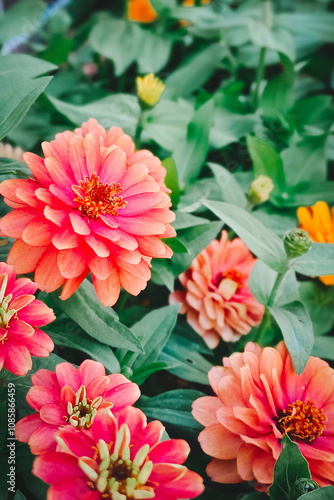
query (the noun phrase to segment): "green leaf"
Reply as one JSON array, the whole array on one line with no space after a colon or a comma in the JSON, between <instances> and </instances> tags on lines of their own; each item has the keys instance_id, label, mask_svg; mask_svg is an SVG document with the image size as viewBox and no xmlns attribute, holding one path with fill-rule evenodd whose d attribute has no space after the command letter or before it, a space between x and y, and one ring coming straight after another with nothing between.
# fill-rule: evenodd
<instances>
[{"instance_id":1,"label":"green leaf","mask_svg":"<svg viewBox=\"0 0 334 500\"><path fill-rule=\"evenodd\" d=\"M0 140L9 134L21 121L38 97L44 90L50 81L52 77L40 77L42 78L27 80L20 80L5 88L2 87L2 82L0 85L0 106L1 110L0 127Z\"/></svg>"},{"instance_id":2,"label":"green leaf","mask_svg":"<svg viewBox=\"0 0 334 500\"><path fill-rule=\"evenodd\" d=\"M84 105L78 106L61 101L51 96L47 96L49 100L57 111L66 117L76 125L80 125L85 121L92 117L97 119L100 124L107 129L113 126L120 126L127 134L134 135L139 117L140 111L139 105L135 96L128 94L114 94L101 99Z\"/></svg>"},{"instance_id":3,"label":"green leaf","mask_svg":"<svg viewBox=\"0 0 334 500\"><path fill-rule=\"evenodd\" d=\"M159 371L164 370L168 370L173 368L178 365L174 363L169 363L161 361L156 361L151 363L143 365L143 366L133 371L133 372L130 378L131 380L139 385L143 384L150 375Z\"/></svg>"},{"instance_id":4,"label":"green leaf","mask_svg":"<svg viewBox=\"0 0 334 500\"><path fill-rule=\"evenodd\" d=\"M19 73L24 80L34 78L58 69L55 65L50 63L26 54L11 54L13 55L0 56L0 86L7 86L17 82Z\"/></svg>"},{"instance_id":5,"label":"green leaf","mask_svg":"<svg viewBox=\"0 0 334 500\"><path fill-rule=\"evenodd\" d=\"M192 118L194 111L193 106L187 101L180 99L176 102L166 99L163 93L163 97L157 105L150 111L143 112L142 118L144 134L150 139L154 141L168 151L174 151L178 146L180 141L186 141L187 127Z\"/></svg>"},{"instance_id":6,"label":"green leaf","mask_svg":"<svg viewBox=\"0 0 334 500\"><path fill-rule=\"evenodd\" d=\"M203 105L195 112L192 120L189 124L187 130L187 136L185 141L181 140L173 156L177 169L181 187L197 178L200 172L207 155L209 148L209 133L212 122L214 104L212 99Z\"/></svg>"},{"instance_id":7,"label":"green leaf","mask_svg":"<svg viewBox=\"0 0 334 500\"><path fill-rule=\"evenodd\" d=\"M284 166L285 175L287 183L292 187L302 182L325 182L327 177L327 164L325 154L326 136L322 135L319 137L308 137L302 141L282 151L281 156ZM317 164L317 168L313 167Z\"/></svg>"},{"instance_id":8,"label":"green leaf","mask_svg":"<svg viewBox=\"0 0 334 500\"><path fill-rule=\"evenodd\" d=\"M187 249L176 236L171 238L165 238L167 239L162 238L161 241L162 241L166 244L172 249L174 253L188 253L188 251Z\"/></svg>"},{"instance_id":9,"label":"green leaf","mask_svg":"<svg viewBox=\"0 0 334 500\"><path fill-rule=\"evenodd\" d=\"M289 112L289 115L296 128L306 133L310 133L310 135L321 135L329 130L333 122L333 115L332 100L330 96L326 95L315 95L313 96L298 100Z\"/></svg>"},{"instance_id":10,"label":"green leaf","mask_svg":"<svg viewBox=\"0 0 334 500\"><path fill-rule=\"evenodd\" d=\"M176 323L176 322L180 305L170 305L150 312L140 321L131 327L132 331L137 337L139 339L145 350L144 354L135 353L130 360L130 361L125 364L138 372L143 365L156 362L161 352L168 340Z\"/></svg>"},{"instance_id":11,"label":"green leaf","mask_svg":"<svg viewBox=\"0 0 334 500\"><path fill-rule=\"evenodd\" d=\"M170 195L173 207L177 207L180 199L180 188L178 182L178 176L176 167L173 159L170 157L163 160L162 164L166 170L165 185L172 191Z\"/></svg>"},{"instance_id":12,"label":"green leaf","mask_svg":"<svg viewBox=\"0 0 334 500\"><path fill-rule=\"evenodd\" d=\"M225 168L215 163L210 162L208 165L214 174L220 189L222 193L222 198L225 202L230 203L234 205L240 206L242 208L246 208L247 204L247 200L243 190L240 185L237 181L235 177Z\"/></svg>"},{"instance_id":13,"label":"green leaf","mask_svg":"<svg viewBox=\"0 0 334 500\"><path fill-rule=\"evenodd\" d=\"M194 429L202 429L202 426L194 418L191 413L192 402L200 397L205 395L199 391L183 389L177 389L152 397L142 396L136 405L149 417L153 419L157 419L167 423L185 427L190 427Z\"/></svg>"},{"instance_id":14,"label":"green leaf","mask_svg":"<svg viewBox=\"0 0 334 500\"><path fill-rule=\"evenodd\" d=\"M298 500L334 500L334 487L330 485L330 486L323 487L313 491L300 496Z\"/></svg>"},{"instance_id":15,"label":"green leaf","mask_svg":"<svg viewBox=\"0 0 334 500\"><path fill-rule=\"evenodd\" d=\"M308 276L319 276L334 275L334 244L326 243L312 243L310 250L305 254L292 262L291 267L298 273Z\"/></svg>"},{"instance_id":16,"label":"green leaf","mask_svg":"<svg viewBox=\"0 0 334 500\"><path fill-rule=\"evenodd\" d=\"M214 112L214 122L210 132L210 144L216 149L222 148L232 143L237 142L243 137L250 133L254 132L254 129L261 124L261 120L258 115L250 113L236 113L218 105Z\"/></svg>"},{"instance_id":17,"label":"green leaf","mask_svg":"<svg viewBox=\"0 0 334 500\"><path fill-rule=\"evenodd\" d=\"M274 304L274 305L267 308L275 319L282 332L284 340L291 356L296 373L300 375L303 371L307 363L313 347L314 339L312 322L304 305L298 301L293 301L291 303L279 306Z\"/></svg>"},{"instance_id":18,"label":"green leaf","mask_svg":"<svg viewBox=\"0 0 334 500\"><path fill-rule=\"evenodd\" d=\"M220 64L224 56L226 50L223 44L217 43L211 45L199 52L192 55L182 63L182 65L173 72L170 75L166 80L166 97L176 98L180 96L190 96L193 92L197 90L209 79Z\"/></svg>"},{"instance_id":19,"label":"green leaf","mask_svg":"<svg viewBox=\"0 0 334 500\"><path fill-rule=\"evenodd\" d=\"M29 35L35 32L37 32L40 27L41 18L47 4L41 0L25 0L17 3L0 17L0 44L10 39L18 37L23 37L24 40L28 39Z\"/></svg>"},{"instance_id":20,"label":"green leaf","mask_svg":"<svg viewBox=\"0 0 334 500\"><path fill-rule=\"evenodd\" d=\"M285 435L282 440L282 451L275 465L274 472L274 481L269 490L269 495L271 500L292 500L290 493L296 480L302 478L306 478L310 479L311 477L307 461L305 460L300 451L297 444L292 442L288 435Z\"/></svg>"},{"instance_id":21,"label":"green leaf","mask_svg":"<svg viewBox=\"0 0 334 500\"><path fill-rule=\"evenodd\" d=\"M312 351L312 356L314 356L330 360L334 360L334 337L330 336L321 336L319 337L315 337L315 340L314 345Z\"/></svg>"},{"instance_id":22,"label":"green leaf","mask_svg":"<svg viewBox=\"0 0 334 500\"><path fill-rule=\"evenodd\" d=\"M334 18L334 14L329 12L312 12L308 13L298 12L291 12L287 13L282 13L277 16L277 20L281 26L290 30L293 34L306 35L321 42L334 42L334 34L333 30Z\"/></svg>"},{"instance_id":23,"label":"green leaf","mask_svg":"<svg viewBox=\"0 0 334 500\"><path fill-rule=\"evenodd\" d=\"M167 287L170 292L174 292L174 284L175 278L172 267L168 261L159 259L153 259L152 261L151 276L151 280L155 283L159 285L163 285Z\"/></svg>"},{"instance_id":24,"label":"green leaf","mask_svg":"<svg viewBox=\"0 0 334 500\"><path fill-rule=\"evenodd\" d=\"M17 490L14 497L14 500L27 500L25 496L18 490Z\"/></svg>"},{"instance_id":25,"label":"green leaf","mask_svg":"<svg viewBox=\"0 0 334 500\"><path fill-rule=\"evenodd\" d=\"M319 282L310 281L299 282L300 295L302 303L306 306L312 321L315 336L327 333L332 329L334 320L334 310L333 306L334 300L334 287L329 287ZM325 350L324 353L331 355L332 351ZM320 342L327 340L327 338L319 339ZM315 339L315 344L317 343L318 339Z\"/></svg>"},{"instance_id":26,"label":"green leaf","mask_svg":"<svg viewBox=\"0 0 334 500\"><path fill-rule=\"evenodd\" d=\"M249 286L252 293L260 303L267 305L275 282L277 278L278 273L269 268L265 263L258 259L255 264L249 277ZM297 279L293 270L289 270L285 275L277 293L275 300L275 305L283 305L298 299L299 301L299 291Z\"/></svg>"},{"instance_id":27,"label":"green leaf","mask_svg":"<svg viewBox=\"0 0 334 500\"><path fill-rule=\"evenodd\" d=\"M210 222L207 218L198 217L188 213L179 211L176 211L175 214L176 215L176 219L172 224L172 225L177 231L181 229L187 229L200 225L207 224Z\"/></svg>"},{"instance_id":28,"label":"green leaf","mask_svg":"<svg viewBox=\"0 0 334 500\"><path fill-rule=\"evenodd\" d=\"M291 60L295 60L295 54L293 38L287 29L278 25L274 25L272 28L268 28L263 22L250 18L247 23L250 37L254 45L261 47L265 47L284 54Z\"/></svg>"},{"instance_id":29,"label":"green leaf","mask_svg":"<svg viewBox=\"0 0 334 500\"><path fill-rule=\"evenodd\" d=\"M52 299L59 308L82 328L86 333L100 342L107 345L126 349L135 352L144 352L143 348L137 337L133 334L129 328L119 322L117 314L110 308L104 307L98 299L93 286L89 281L85 280L71 297L65 301L60 300L57 292L52 293Z\"/></svg>"},{"instance_id":30,"label":"green leaf","mask_svg":"<svg viewBox=\"0 0 334 500\"><path fill-rule=\"evenodd\" d=\"M288 126L288 124L285 120L285 116L292 104L292 91L296 78L296 73L293 65L289 58L280 53L281 62L283 66L283 71L278 75L268 82L262 94L260 101L260 105L263 111L264 116L279 120L284 127Z\"/></svg>"},{"instance_id":31,"label":"green leaf","mask_svg":"<svg viewBox=\"0 0 334 500\"><path fill-rule=\"evenodd\" d=\"M96 24L91 32L89 39L94 50L100 54L112 60L115 66L115 74L119 77L133 62L137 61L139 73L157 72L165 66L169 59L170 54L173 42L173 37L167 34L163 37L157 35L151 31L143 29L136 23L131 22L117 18L109 18L101 20Z\"/></svg>"},{"instance_id":32,"label":"green leaf","mask_svg":"<svg viewBox=\"0 0 334 500\"><path fill-rule=\"evenodd\" d=\"M253 163L254 173L254 178L263 175L270 177L272 180L274 185L274 189L271 196L279 195L280 191L285 191L285 180L282 160L279 155L270 144L256 137L251 136L247 136L247 146Z\"/></svg>"},{"instance_id":33,"label":"green leaf","mask_svg":"<svg viewBox=\"0 0 334 500\"><path fill-rule=\"evenodd\" d=\"M72 348L84 352L90 356L95 360L100 362L112 373L120 373L120 365L112 350L107 348L105 344L98 341L89 336L75 323L67 319L59 319L55 322L49 328L45 328L46 333L50 336L56 345Z\"/></svg>"},{"instance_id":34,"label":"green leaf","mask_svg":"<svg viewBox=\"0 0 334 500\"><path fill-rule=\"evenodd\" d=\"M186 380L203 384L204 385L209 385L208 374L213 365L202 356L195 348L195 343L181 336L174 333L170 338L163 350L159 358L159 360L179 365L172 369L168 369L170 372Z\"/></svg>"},{"instance_id":35,"label":"green leaf","mask_svg":"<svg viewBox=\"0 0 334 500\"><path fill-rule=\"evenodd\" d=\"M0 157L0 175L3 176L11 176L9 175L22 176L20 175L26 176L30 175L31 177L31 172L28 166L23 162L18 161L18 160L2 157Z\"/></svg>"},{"instance_id":36,"label":"green leaf","mask_svg":"<svg viewBox=\"0 0 334 500\"><path fill-rule=\"evenodd\" d=\"M226 203L207 201L203 204L235 231L253 253L275 271L280 272L286 268L287 258L284 249L282 240L274 233L267 228L250 214L239 207Z\"/></svg>"}]
</instances>

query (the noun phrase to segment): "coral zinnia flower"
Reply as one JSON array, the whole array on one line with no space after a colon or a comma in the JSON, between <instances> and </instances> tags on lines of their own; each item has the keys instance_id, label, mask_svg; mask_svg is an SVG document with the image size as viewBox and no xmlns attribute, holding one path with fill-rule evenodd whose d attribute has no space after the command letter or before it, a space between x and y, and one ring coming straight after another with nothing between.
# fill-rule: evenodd
<instances>
[{"instance_id":1,"label":"coral zinnia flower","mask_svg":"<svg viewBox=\"0 0 334 500\"><path fill-rule=\"evenodd\" d=\"M28 278L23 278L17 279L13 266L0 262L0 370L4 367L15 375L24 376L32 367L31 355L39 357L47 357L54 347L53 343L49 336L37 328L52 322L55 318L53 311L40 301L35 298L34 294L37 289L37 285Z\"/></svg>"},{"instance_id":2,"label":"coral zinnia flower","mask_svg":"<svg viewBox=\"0 0 334 500\"><path fill-rule=\"evenodd\" d=\"M224 341L236 341L243 335L249 333L252 327L260 323L264 312L264 306L258 303L250 291L248 285L248 277L254 265L256 260L241 239L237 238L229 242L227 232L223 230L220 241L214 240L194 260L190 268L184 273L180 275L179 279L186 291L175 291L170 297L170 303L182 302L182 306L180 310L181 314L187 313L187 320L196 332L200 334L211 348L216 347L221 337Z\"/></svg>"},{"instance_id":3,"label":"coral zinnia flower","mask_svg":"<svg viewBox=\"0 0 334 500\"><path fill-rule=\"evenodd\" d=\"M54 141L42 143L45 160L32 153L25 153L24 158L36 179L27 180L17 179L6 180L0 186L0 191L5 197L6 203L15 209L0 220L0 227L5 234L17 239L8 255L8 263L13 265L18 273L35 272L35 280L39 288L48 292L55 290L65 283L61 298L66 299L74 292L91 270L97 294L104 305L111 306L117 301L121 286L131 294L136 295L145 288L150 276L150 262L152 257L171 257L172 251L159 239L176 235L170 224L176 216L168 209L171 204L164 181L166 171L162 166L160 160L145 150L135 152L134 143L119 127L113 127L107 133L93 118L73 132L68 131L57 135Z\"/></svg>"},{"instance_id":4,"label":"coral zinnia flower","mask_svg":"<svg viewBox=\"0 0 334 500\"><path fill-rule=\"evenodd\" d=\"M138 408L128 407L114 415L108 410L99 412L88 432L81 433L75 429L58 431L57 441L61 450L37 457L34 462L33 473L47 483L52 485L48 492L47 500L54 500L62 498L81 498L87 500L96 500L105 498L113 500L140 499L175 500L185 498L193 498L202 493L204 489L202 477L181 465L186 459L190 450L188 444L183 440L169 440L160 442L164 429L160 421L154 421L147 424L145 415Z\"/></svg>"},{"instance_id":5,"label":"coral zinnia flower","mask_svg":"<svg viewBox=\"0 0 334 500\"><path fill-rule=\"evenodd\" d=\"M59 427L75 427L79 429L88 429L99 411L106 408L121 409L134 403L140 397L140 391L138 386L119 374L105 376L105 368L101 363L86 359L77 370L74 366L67 362L57 365L54 373L46 369L38 370L31 378L33 386L28 392L26 398L30 406L38 412L25 417L16 424L15 431L16 437L19 441L28 443L33 454L40 454L56 450L55 434Z\"/></svg>"},{"instance_id":6,"label":"coral zinnia flower","mask_svg":"<svg viewBox=\"0 0 334 500\"><path fill-rule=\"evenodd\" d=\"M223 360L224 367L215 367L209 371L210 384L218 397L201 397L193 403L193 415L206 428L199 434L199 441L204 452L213 457L207 468L208 475L215 481L222 483L237 483L243 481L257 481L256 489L266 491L273 480L274 465L281 451L281 439L286 432L298 445L301 452L308 461L312 477L320 486L334 484L334 370L324 361L315 357L310 358L302 375L297 376L285 344L281 342L276 349L270 347L262 348L252 343L246 345L244 353L235 353Z\"/></svg>"},{"instance_id":7,"label":"coral zinnia flower","mask_svg":"<svg viewBox=\"0 0 334 500\"><path fill-rule=\"evenodd\" d=\"M313 206L309 207L302 207L298 208L297 213L300 222L299 227L307 232L309 236L314 242L325 243L334 243L334 207L331 211L326 202L320 201ZM334 285L334 275L329 276L325 276L319 278L325 285Z\"/></svg>"}]
</instances>

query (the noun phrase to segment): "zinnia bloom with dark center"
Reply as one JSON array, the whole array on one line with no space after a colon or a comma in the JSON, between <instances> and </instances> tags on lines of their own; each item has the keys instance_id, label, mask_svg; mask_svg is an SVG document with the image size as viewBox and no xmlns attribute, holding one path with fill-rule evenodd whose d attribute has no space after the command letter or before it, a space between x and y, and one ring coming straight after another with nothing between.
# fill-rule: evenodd
<instances>
[{"instance_id":1,"label":"zinnia bloom with dark center","mask_svg":"<svg viewBox=\"0 0 334 500\"><path fill-rule=\"evenodd\" d=\"M299 227L307 232L312 241L320 243L334 243L334 209L329 209L327 203L320 201L313 206L309 207L301 207L297 209L297 214L300 223ZM319 278L326 285L334 285L334 275L329 276L325 276Z\"/></svg>"},{"instance_id":2,"label":"zinnia bloom with dark center","mask_svg":"<svg viewBox=\"0 0 334 500\"><path fill-rule=\"evenodd\" d=\"M93 500L105 499L116 500L137 500L141 499L172 500L193 498L201 494L204 489L202 478L182 465L190 451L188 444L183 440L173 440L161 441L164 428L159 420L147 423L145 415L138 408L129 407L113 415L109 410L100 411L95 418L90 430L81 432L74 429L64 429L57 432L59 451L38 456L34 461L33 473L51 486L48 492L48 500L72 499Z\"/></svg>"},{"instance_id":3,"label":"zinnia bloom with dark center","mask_svg":"<svg viewBox=\"0 0 334 500\"><path fill-rule=\"evenodd\" d=\"M324 361L315 357L310 358L302 375L297 376L285 344L281 342L276 349L270 347L262 348L252 343L247 344L243 353L234 353L228 358L223 359L223 367L214 367L209 373L209 380L217 397L207 396L196 400L193 405L193 416L206 428L199 434L199 441L204 452L213 457L207 468L207 472L213 481L221 483L237 483L243 481L256 481L256 489L267 491L273 480L274 465L281 451L281 440L284 434L288 434L298 445L301 452L308 461L312 477L320 486L334 484L334 370Z\"/></svg>"},{"instance_id":4,"label":"zinnia bloom with dark center","mask_svg":"<svg viewBox=\"0 0 334 500\"><path fill-rule=\"evenodd\" d=\"M49 336L38 328L52 322L55 318L53 311L42 302L36 299L34 295L37 289L37 284L27 278L16 279L16 274L13 267L1 262L0 265L0 370L4 367L15 375L24 376L32 367L31 355L39 357L47 357L54 347L53 343Z\"/></svg>"},{"instance_id":5,"label":"zinnia bloom with dark center","mask_svg":"<svg viewBox=\"0 0 334 500\"><path fill-rule=\"evenodd\" d=\"M176 290L170 297L170 303L182 302L182 306L180 310L180 314L187 314L187 320L196 332L200 334L211 348L216 347L221 337L224 341L235 341L250 331L252 327L260 323L264 312L264 306L257 301L250 291L248 284L248 277L256 261L249 250L240 238L236 238L232 241L228 241L227 231L222 231L221 241L214 240L196 257L187 271L178 277L185 290Z\"/></svg>"},{"instance_id":6,"label":"zinnia bloom with dark center","mask_svg":"<svg viewBox=\"0 0 334 500\"><path fill-rule=\"evenodd\" d=\"M119 410L136 402L140 395L139 387L120 374L114 374L106 376L104 367L100 362L85 360L77 369L69 363L65 362L56 366L55 373L45 369L38 370L31 378L33 386L28 392L26 398L30 406L37 412L23 418L15 425L15 435L19 441L28 443L33 454L40 454L56 450L55 434L58 428L71 427L82 429L89 429L97 413L106 408L113 408L113 410Z\"/></svg>"},{"instance_id":7,"label":"zinnia bloom with dark center","mask_svg":"<svg viewBox=\"0 0 334 500\"><path fill-rule=\"evenodd\" d=\"M136 295L145 288L150 276L150 262L152 258L171 257L172 252L160 239L176 235L170 224L176 216L169 210L171 204L164 181L166 172L159 159L146 150L136 151L132 139L116 126L107 132L93 118L73 132L68 131L57 135L54 141L42 143L45 160L32 153L25 153L24 158L34 177L26 180L14 179L4 181L0 186L0 193L14 210L1 219L0 228L5 235L17 238L8 256L8 261L19 274L35 271L35 280L39 288L48 292L54 291L64 284L61 298L66 299L74 292L90 271L95 289L102 303L109 307L117 301L121 286L131 294Z\"/></svg>"}]
</instances>

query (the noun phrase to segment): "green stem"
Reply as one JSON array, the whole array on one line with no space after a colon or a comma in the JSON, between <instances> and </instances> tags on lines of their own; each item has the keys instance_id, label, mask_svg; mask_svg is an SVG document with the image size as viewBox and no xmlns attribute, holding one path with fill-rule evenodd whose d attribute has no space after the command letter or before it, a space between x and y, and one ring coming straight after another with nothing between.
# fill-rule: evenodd
<instances>
[{"instance_id":1,"label":"green stem","mask_svg":"<svg viewBox=\"0 0 334 500\"><path fill-rule=\"evenodd\" d=\"M273 305L278 292L281 285L283 281L287 271L287 269L282 272L278 274L267 303L267 304L263 319L258 329L255 341L256 343L261 344L261 341L270 321L271 315L267 308Z\"/></svg>"},{"instance_id":2,"label":"green stem","mask_svg":"<svg viewBox=\"0 0 334 500\"><path fill-rule=\"evenodd\" d=\"M262 47L260 51L259 61L256 73L256 85L255 87L253 103L254 111L256 111L258 107L259 103L260 86L264 76L265 64L266 48Z\"/></svg>"},{"instance_id":3,"label":"green stem","mask_svg":"<svg viewBox=\"0 0 334 500\"><path fill-rule=\"evenodd\" d=\"M140 113L136 130L134 138L134 141L136 150L138 150L140 148L141 140L141 134L143 129L142 124L142 111L140 111Z\"/></svg>"}]
</instances>

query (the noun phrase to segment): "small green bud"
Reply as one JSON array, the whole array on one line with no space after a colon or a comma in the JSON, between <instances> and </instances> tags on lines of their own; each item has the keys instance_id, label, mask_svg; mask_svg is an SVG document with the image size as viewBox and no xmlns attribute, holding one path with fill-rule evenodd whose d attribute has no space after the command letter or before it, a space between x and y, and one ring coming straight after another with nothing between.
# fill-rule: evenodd
<instances>
[{"instance_id":1,"label":"small green bud","mask_svg":"<svg viewBox=\"0 0 334 500\"><path fill-rule=\"evenodd\" d=\"M296 500L302 495L313 491L319 488L318 484L313 480L312 479L304 478L300 478L293 485L291 498L296 499Z\"/></svg>"},{"instance_id":2,"label":"small green bud","mask_svg":"<svg viewBox=\"0 0 334 500\"><path fill-rule=\"evenodd\" d=\"M274 188L274 185L272 181L269 177L264 175L260 175L251 183L250 188L248 194L248 198L249 202L253 205L258 205L263 203L269 199L270 194Z\"/></svg>"},{"instance_id":3,"label":"small green bud","mask_svg":"<svg viewBox=\"0 0 334 500\"><path fill-rule=\"evenodd\" d=\"M287 233L284 238L284 247L287 254L289 258L295 258L299 257L308 252L311 246L312 241L309 237L307 232L301 229L297 228Z\"/></svg>"}]
</instances>

